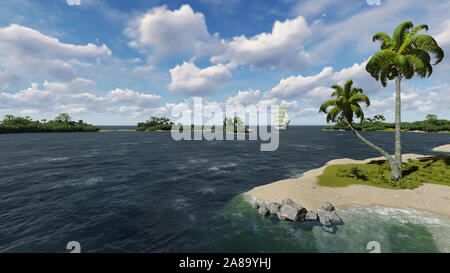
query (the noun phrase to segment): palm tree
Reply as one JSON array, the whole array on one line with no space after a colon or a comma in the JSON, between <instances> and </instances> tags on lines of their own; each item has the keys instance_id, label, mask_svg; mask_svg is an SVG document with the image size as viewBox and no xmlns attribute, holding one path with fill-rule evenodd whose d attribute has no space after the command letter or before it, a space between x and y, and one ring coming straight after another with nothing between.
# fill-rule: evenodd
<instances>
[{"instance_id":1,"label":"palm tree","mask_svg":"<svg viewBox=\"0 0 450 273\"><path fill-rule=\"evenodd\" d=\"M401 102L400 83L403 78L409 79L413 77L415 73L422 78L430 76L432 72L431 59L430 54L434 56L436 60L434 66L443 60L444 53L432 36L424 34L417 34L421 30L428 30L428 26L424 24L414 27L412 22L408 21L400 24L394 31L392 38L385 33L380 32L373 36L373 41L381 41L381 50L373 55L366 65L366 69L377 81L380 80L383 86L386 87L387 81L395 79L396 87L395 126L395 148L396 174L391 180L399 180L402 178L401 137Z\"/></svg>"},{"instance_id":2,"label":"palm tree","mask_svg":"<svg viewBox=\"0 0 450 273\"><path fill-rule=\"evenodd\" d=\"M362 122L364 119L364 113L359 103L364 103L368 106L370 106L370 99L364 94L362 89L358 88L352 88L353 80L349 80L345 83L343 88L337 84L332 85L331 88L335 90L330 96L336 98L327 101L322 104L319 111L327 114L327 123L332 122L339 122L345 121L358 138L384 156L388 162L391 168L391 176L395 177L395 161L393 157L385 151L362 136L353 126L353 117L359 118ZM328 107L332 107L330 111L328 111Z\"/></svg>"}]
</instances>

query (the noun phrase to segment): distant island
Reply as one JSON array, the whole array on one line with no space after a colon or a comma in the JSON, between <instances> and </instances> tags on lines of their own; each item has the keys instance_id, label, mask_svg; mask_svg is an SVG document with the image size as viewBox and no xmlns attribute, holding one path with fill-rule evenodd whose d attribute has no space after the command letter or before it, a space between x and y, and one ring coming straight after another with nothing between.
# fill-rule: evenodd
<instances>
[{"instance_id":1,"label":"distant island","mask_svg":"<svg viewBox=\"0 0 450 273\"><path fill-rule=\"evenodd\" d=\"M148 120L143 122L139 122L137 125L136 131L169 131L173 128L182 131L186 126L180 123L175 125L169 118L165 117L161 117L151 116ZM224 118L222 127L218 127L217 130L221 130L229 132L240 133L249 133L249 129L245 126L243 121L239 117L235 116L236 117ZM211 127L199 126L192 124L190 126L191 131L198 130L208 130L215 131L216 129L214 126ZM186 127L189 128L189 125Z\"/></svg>"},{"instance_id":2,"label":"distant island","mask_svg":"<svg viewBox=\"0 0 450 273\"><path fill-rule=\"evenodd\" d=\"M40 121L38 120L32 120L29 116L23 117L18 117L11 115L5 115L4 119L0 123L0 134L19 133L39 133L62 132L97 132L102 128L89 124L87 124L80 120L78 122L72 121L70 116L66 113L61 113L53 120L48 121L44 119Z\"/></svg>"},{"instance_id":3,"label":"distant island","mask_svg":"<svg viewBox=\"0 0 450 273\"><path fill-rule=\"evenodd\" d=\"M450 133L450 120L438 119L436 115L428 114L425 120L421 121L407 122L402 122L401 127L402 131L416 131L429 132ZM356 122L352 123L353 127L357 130L368 131L395 131L395 123L386 123L383 115L376 115L372 118L368 118L359 123ZM334 126L328 126L324 127L324 130L352 130L345 121L338 121Z\"/></svg>"},{"instance_id":4,"label":"distant island","mask_svg":"<svg viewBox=\"0 0 450 273\"><path fill-rule=\"evenodd\" d=\"M136 131L169 131L171 130L174 123L170 121L170 119L165 117L161 117L151 116L150 119L144 122L139 122L137 125Z\"/></svg>"}]
</instances>

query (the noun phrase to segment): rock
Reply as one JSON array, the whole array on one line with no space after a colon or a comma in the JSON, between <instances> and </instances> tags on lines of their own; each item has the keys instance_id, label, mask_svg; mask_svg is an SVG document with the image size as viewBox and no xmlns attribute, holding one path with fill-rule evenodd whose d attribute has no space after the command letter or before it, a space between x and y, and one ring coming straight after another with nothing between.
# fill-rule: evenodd
<instances>
[{"instance_id":1,"label":"rock","mask_svg":"<svg viewBox=\"0 0 450 273\"><path fill-rule=\"evenodd\" d=\"M337 227L334 225L327 226L323 225L321 226L322 228L322 230L326 231L324 232L332 233L336 233Z\"/></svg>"},{"instance_id":2,"label":"rock","mask_svg":"<svg viewBox=\"0 0 450 273\"><path fill-rule=\"evenodd\" d=\"M277 214L279 220L285 220L287 219L283 216L282 216L280 211L278 211Z\"/></svg>"},{"instance_id":3,"label":"rock","mask_svg":"<svg viewBox=\"0 0 450 273\"><path fill-rule=\"evenodd\" d=\"M251 202L251 205L254 210L258 210L260 206L259 205L257 202Z\"/></svg>"},{"instance_id":4,"label":"rock","mask_svg":"<svg viewBox=\"0 0 450 273\"><path fill-rule=\"evenodd\" d=\"M273 203L269 203L268 208L271 214L276 214L280 211L281 205L281 204L274 202Z\"/></svg>"},{"instance_id":5,"label":"rock","mask_svg":"<svg viewBox=\"0 0 450 273\"><path fill-rule=\"evenodd\" d=\"M344 222L342 220L335 211L330 211L332 212L327 212L323 215L329 218L330 220L331 221L336 224L340 224Z\"/></svg>"},{"instance_id":6,"label":"rock","mask_svg":"<svg viewBox=\"0 0 450 273\"><path fill-rule=\"evenodd\" d=\"M335 209L334 206L329 202L327 201L322 204L322 208L327 211L333 211Z\"/></svg>"},{"instance_id":7,"label":"rock","mask_svg":"<svg viewBox=\"0 0 450 273\"><path fill-rule=\"evenodd\" d=\"M282 218L293 221L304 221L307 210L300 205L294 202L290 199L284 199L282 203L278 217L281 219Z\"/></svg>"},{"instance_id":8,"label":"rock","mask_svg":"<svg viewBox=\"0 0 450 273\"><path fill-rule=\"evenodd\" d=\"M322 215L320 215L319 218L320 223L325 226L331 226L331 220L328 216Z\"/></svg>"},{"instance_id":9,"label":"rock","mask_svg":"<svg viewBox=\"0 0 450 273\"><path fill-rule=\"evenodd\" d=\"M266 207L262 206L258 208L258 213L264 216L265 216L270 213L269 212L269 211Z\"/></svg>"},{"instance_id":10,"label":"rock","mask_svg":"<svg viewBox=\"0 0 450 273\"><path fill-rule=\"evenodd\" d=\"M318 219L318 214L316 212L312 211L307 211L306 215L305 216L305 220L308 221L317 221Z\"/></svg>"}]
</instances>

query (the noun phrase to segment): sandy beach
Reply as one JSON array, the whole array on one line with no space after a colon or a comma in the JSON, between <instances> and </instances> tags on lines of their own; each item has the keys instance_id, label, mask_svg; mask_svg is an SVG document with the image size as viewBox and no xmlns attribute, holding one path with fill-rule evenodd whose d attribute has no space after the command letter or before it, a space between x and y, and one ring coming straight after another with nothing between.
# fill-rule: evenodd
<instances>
[{"instance_id":1,"label":"sandy beach","mask_svg":"<svg viewBox=\"0 0 450 273\"><path fill-rule=\"evenodd\" d=\"M450 144L445 144L447 145L443 145L433 148L433 151L444 152L450 153Z\"/></svg>"},{"instance_id":2,"label":"sandy beach","mask_svg":"<svg viewBox=\"0 0 450 273\"><path fill-rule=\"evenodd\" d=\"M379 157L362 160L356 160L345 158L332 160L326 163L323 167L305 172L301 178L281 180L270 184L256 187L245 193L262 200L281 203L282 200L289 198L305 207L305 208L315 210L319 209L324 201L328 201L339 208L351 205L358 205L364 207L368 207L376 205L395 208L411 208L430 212L445 216L450 217L450 187L448 186L433 184L425 184L413 190L407 189L387 189L363 185L352 185L345 187L325 187L317 184L317 177L322 174L326 167L337 164L344 164L353 163L362 164L367 163L373 160L383 160L383 157ZM427 156L415 154L405 154L401 156L403 160L422 158Z\"/></svg>"}]
</instances>

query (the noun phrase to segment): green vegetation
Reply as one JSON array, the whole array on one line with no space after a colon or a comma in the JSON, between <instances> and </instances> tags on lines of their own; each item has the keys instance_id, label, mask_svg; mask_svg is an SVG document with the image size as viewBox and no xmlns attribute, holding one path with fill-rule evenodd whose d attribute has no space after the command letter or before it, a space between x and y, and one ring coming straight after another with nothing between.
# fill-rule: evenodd
<instances>
[{"instance_id":1,"label":"green vegetation","mask_svg":"<svg viewBox=\"0 0 450 273\"><path fill-rule=\"evenodd\" d=\"M137 126L136 131L154 131L158 130L169 131L172 129L173 122L171 122L169 118L151 116L149 120L142 122L138 123Z\"/></svg>"},{"instance_id":2,"label":"green vegetation","mask_svg":"<svg viewBox=\"0 0 450 273\"><path fill-rule=\"evenodd\" d=\"M389 165L385 160L373 161L367 164L347 164L333 165L326 168L323 174L319 178L319 185L333 187L343 187L354 184L360 184L393 189L413 189L425 183L430 183L450 186L450 157L441 158L440 157L412 160L402 164L403 174L403 180L390 180L390 169Z\"/></svg>"},{"instance_id":3,"label":"green vegetation","mask_svg":"<svg viewBox=\"0 0 450 273\"><path fill-rule=\"evenodd\" d=\"M225 118L223 122L223 130L228 132L241 133L249 133L249 129L246 127L245 126L243 121L239 117L235 116L232 118Z\"/></svg>"},{"instance_id":4,"label":"green vegetation","mask_svg":"<svg viewBox=\"0 0 450 273\"><path fill-rule=\"evenodd\" d=\"M392 181L401 181L402 175L401 130L417 130L443 132L449 130L448 121L444 120L438 120L436 115L428 115L425 122L401 123L401 105L400 101L401 93L400 87L402 78L410 79L416 74L422 78L432 75L431 54L436 58L434 66L443 60L444 53L432 36L417 33L422 30L428 30L428 25L413 26L412 22L407 21L398 25L391 37L385 33L376 33L372 40L381 42L380 50L371 57L366 66L366 70L375 80L380 81L385 88L388 80L395 80L396 89L395 94L396 99L395 108L395 124L384 123L384 116L378 115L364 122L364 113L359 104L365 102L366 106L370 106L370 101L360 88L351 88L352 81L348 79L343 88L337 84L330 86L335 90L331 95L332 99L325 102L321 105L319 111L327 114L327 123L332 122L337 124L327 129L351 129L358 138L385 157L390 167ZM394 130L395 134L394 145L395 154L391 155L359 134L358 130ZM353 116L360 119L360 124L353 123Z\"/></svg>"},{"instance_id":5,"label":"green vegetation","mask_svg":"<svg viewBox=\"0 0 450 273\"><path fill-rule=\"evenodd\" d=\"M436 115L427 115L427 119L422 121L406 122L401 122L401 130L406 132L409 131L442 132L450 132L450 120L438 119ZM387 123L375 118L381 115L378 115L373 118L368 118L360 123L353 123L352 125L356 130L369 131L395 131L395 123ZM331 130L351 130L347 123L343 122L338 122L333 126L328 126L323 129Z\"/></svg>"},{"instance_id":6,"label":"green vegetation","mask_svg":"<svg viewBox=\"0 0 450 273\"><path fill-rule=\"evenodd\" d=\"M424 34L417 34L422 30L428 31L428 25L422 24L415 27L412 22L407 21L398 25L394 31L392 37L383 32L377 33L373 36L372 40L381 42L380 50L371 57L366 66L366 70L376 81L380 80L383 87L386 87L388 80L395 80L396 87L395 92L396 103L395 104L395 127L394 156L385 156L391 167L391 177L394 181L402 179L401 129L401 79L411 79L415 74L422 78L432 75L431 54L435 59L434 65L440 63L444 57L444 52L439 46L432 36Z\"/></svg>"},{"instance_id":7,"label":"green vegetation","mask_svg":"<svg viewBox=\"0 0 450 273\"><path fill-rule=\"evenodd\" d=\"M32 120L29 116L23 117L16 117L12 115L5 115L3 121L0 121L0 134L13 133L31 133L54 132L95 132L100 130L99 127L84 123L81 119L78 122L72 121L70 116L66 113L59 114L54 120L48 121L44 119L40 121L36 120Z\"/></svg>"}]
</instances>

